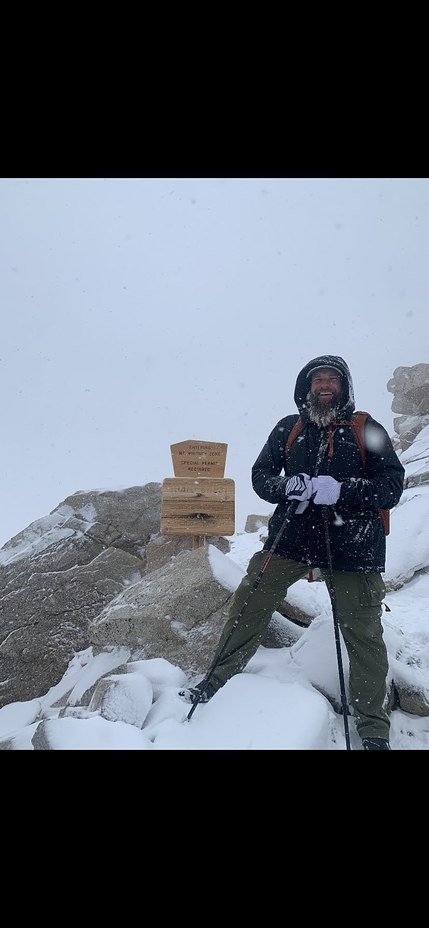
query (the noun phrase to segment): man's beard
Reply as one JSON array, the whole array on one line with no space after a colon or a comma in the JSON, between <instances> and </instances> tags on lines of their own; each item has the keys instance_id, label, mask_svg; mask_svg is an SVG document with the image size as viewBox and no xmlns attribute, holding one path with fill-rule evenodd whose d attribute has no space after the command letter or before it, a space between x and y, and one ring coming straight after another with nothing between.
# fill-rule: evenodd
<instances>
[{"instance_id":1,"label":"man's beard","mask_svg":"<svg viewBox=\"0 0 429 928\"><path fill-rule=\"evenodd\" d=\"M332 398L329 402L324 401L320 401L318 396L310 391L307 395L307 399L309 404L309 419L319 427L323 427L326 426L337 417L339 409L340 397L334 396Z\"/></svg>"}]
</instances>

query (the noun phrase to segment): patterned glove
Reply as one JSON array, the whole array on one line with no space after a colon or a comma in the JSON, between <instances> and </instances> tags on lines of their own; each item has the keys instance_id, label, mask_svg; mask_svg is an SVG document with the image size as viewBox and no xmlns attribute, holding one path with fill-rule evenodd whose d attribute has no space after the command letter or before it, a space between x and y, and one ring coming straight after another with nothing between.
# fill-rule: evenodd
<instances>
[{"instance_id":1,"label":"patterned glove","mask_svg":"<svg viewBox=\"0 0 429 928\"><path fill-rule=\"evenodd\" d=\"M316 505L332 505L336 503L340 495L341 487L341 483L334 479L333 477L323 475L318 477L312 478L312 492L315 493L313 500Z\"/></svg>"},{"instance_id":2,"label":"patterned glove","mask_svg":"<svg viewBox=\"0 0 429 928\"><path fill-rule=\"evenodd\" d=\"M296 499L301 501L310 499L313 492L311 478L306 474L301 473L293 476L287 480L285 487L285 494L288 499Z\"/></svg>"}]
</instances>

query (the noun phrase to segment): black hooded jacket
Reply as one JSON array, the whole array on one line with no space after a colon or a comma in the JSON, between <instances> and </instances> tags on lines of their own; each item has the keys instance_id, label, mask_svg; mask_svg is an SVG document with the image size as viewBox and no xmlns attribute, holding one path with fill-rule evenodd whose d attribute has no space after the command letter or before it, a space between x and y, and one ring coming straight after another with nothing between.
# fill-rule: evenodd
<instances>
[{"instance_id":1,"label":"black hooded jacket","mask_svg":"<svg viewBox=\"0 0 429 928\"><path fill-rule=\"evenodd\" d=\"M285 497L285 485L290 476L303 472L312 476L329 474L341 483L341 492L337 503L329 508L330 519L329 534L333 568L339 570L382 573L385 569L386 540L379 509L390 509L397 505L403 491L404 469L383 426L369 416L365 424L364 435L366 454L364 467L359 447L350 426L333 424L331 428L333 439L330 455L328 443L328 427L319 427L309 420L307 395L310 388L309 372L316 366L335 367L342 375L341 407L336 420L350 421L355 409L352 379L346 362L339 356L325 355L311 360L300 372L297 378L294 397L299 413L305 424L286 455L285 446L289 435L299 416L295 413L280 420L270 434L252 469L252 486L260 498L277 505L269 521L269 534L264 549L270 548L285 519L290 502ZM276 549L276 553L314 567L327 567L326 547L321 507L311 502L302 514L295 514L286 527ZM317 464L319 449L323 451Z\"/></svg>"}]
</instances>

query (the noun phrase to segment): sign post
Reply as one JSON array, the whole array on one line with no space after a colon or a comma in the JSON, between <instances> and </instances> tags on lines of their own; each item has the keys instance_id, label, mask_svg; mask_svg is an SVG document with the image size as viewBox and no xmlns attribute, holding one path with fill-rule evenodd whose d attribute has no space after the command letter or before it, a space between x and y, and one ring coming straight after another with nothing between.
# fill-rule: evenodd
<instances>
[{"instance_id":1,"label":"sign post","mask_svg":"<svg viewBox=\"0 0 429 928\"><path fill-rule=\"evenodd\" d=\"M235 531L235 485L233 480L224 478L227 444L195 440L188 440L170 446L175 477L164 479L162 487L161 525L161 534L193 535L193 548L203 546L207 535L233 535Z\"/></svg>"}]
</instances>

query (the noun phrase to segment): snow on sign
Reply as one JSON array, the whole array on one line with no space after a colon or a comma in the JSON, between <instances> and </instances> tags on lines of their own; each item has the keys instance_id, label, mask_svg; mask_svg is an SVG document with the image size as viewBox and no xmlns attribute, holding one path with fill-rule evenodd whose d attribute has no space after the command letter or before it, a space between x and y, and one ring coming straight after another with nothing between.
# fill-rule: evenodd
<instances>
[{"instance_id":1,"label":"snow on sign","mask_svg":"<svg viewBox=\"0 0 429 928\"><path fill-rule=\"evenodd\" d=\"M224 478L227 444L195 440L187 440L170 446L175 477L188 477L195 476Z\"/></svg>"},{"instance_id":2,"label":"snow on sign","mask_svg":"<svg viewBox=\"0 0 429 928\"><path fill-rule=\"evenodd\" d=\"M233 535L235 531L235 485L233 480L224 478L227 444L195 440L188 440L170 446L171 450L175 477L164 479L162 487L161 516L161 533L168 535L193 535L195 548L204 543L204 535Z\"/></svg>"}]
</instances>

